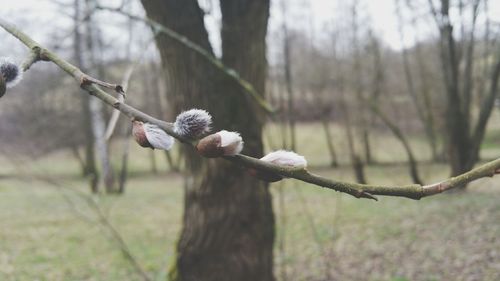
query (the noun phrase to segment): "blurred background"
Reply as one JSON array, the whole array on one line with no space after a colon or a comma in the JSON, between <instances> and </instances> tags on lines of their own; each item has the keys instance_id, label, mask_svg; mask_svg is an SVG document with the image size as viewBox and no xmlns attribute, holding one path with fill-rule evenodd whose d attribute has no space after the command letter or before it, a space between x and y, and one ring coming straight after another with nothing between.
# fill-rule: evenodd
<instances>
[{"instance_id":1,"label":"blurred background","mask_svg":"<svg viewBox=\"0 0 500 281\"><path fill-rule=\"evenodd\" d=\"M387 0L379 1L357 0L271 0L269 9L265 11L266 48L265 99L278 111L263 122L262 137L265 152L283 148L293 150L307 158L309 171L334 179L355 182L386 184L433 183L500 156L500 102L497 98L500 69L500 2L484 0ZM190 172L185 163L186 155L179 143L169 152L141 148L132 140L130 121L79 89L74 80L53 64L39 62L26 73L22 82L0 99L0 280L166 280L177 257L176 245L183 225L185 179ZM273 272L276 280L500 280L500 178L481 179L458 191L416 201L400 198L380 198L379 202L358 199L295 180L286 180L270 185L274 218ZM17 1L1 0L0 18L11 22L45 46L98 79L128 86L126 102L162 120L173 121L183 107L169 92L178 82L169 65L182 63L167 60L159 51L161 29L142 20L152 16L144 10L149 0L27 0ZM247 72L224 57L228 48L220 34L224 26L220 3L216 0L188 1L197 3L214 57L230 64L246 79ZM28 53L27 48L2 29L0 55L22 61ZM179 7L179 18L165 18L165 23L187 19ZM216 70L230 76L231 70ZM190 68L199 68L189 60Z\"/></svg>"}]
</instances>

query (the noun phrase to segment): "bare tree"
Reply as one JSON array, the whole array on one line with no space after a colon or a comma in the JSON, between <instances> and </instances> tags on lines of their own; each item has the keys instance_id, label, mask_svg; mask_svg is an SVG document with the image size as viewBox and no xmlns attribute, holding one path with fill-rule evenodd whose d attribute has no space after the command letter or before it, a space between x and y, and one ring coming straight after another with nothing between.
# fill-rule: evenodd
<instances>
[{"instance_id":1,"label":"bare tree","mask_svg":"<svg viewBox=\"0 0 500 281\"><path fill-rule=\"evenodd\" d=\"M269 191L266 185L252 178L243 170L219 160L202 161L190 150L185 150L187 172L185 210L182 233L178 245L176 262L170 274L175 280L274 280L272 269L272 257L274 234L274 222ZM157 37L157 44L167 73L169 105L172 112L179 112L187 108L198 107L209 109L214 119L215 129L238 130L245 139L245 152L256 157L263 154L262 137L263 116L257 104L245 94L240 86L217 69L204 58L168 36L162 34ZM252 83L259 93L263 93L266 79L265 40L269 10L269 0L221 0L220 4L222 13L222 62L238 71L243 78ZM203 13L195 0L143 0L143 4L149 18L183 35L213 55L203 20Z\"/></svg>"},{"instance_id":2,"label":"bare tree","mask_svg":"<svg viewBox=\"0 0 500 281\"><path fill-rule=\"evenodd\" d=\"M451 20L450 15L451 4L449 0L440 0L439 10L433 1L428 1L434 19L439 29L439 41L441 62L447 102L446 107L446 128L445 128L449 159L452 175L457 175L471 169L479 159L480 146L484 137L487 124L493 108L494 101L497 96L500 71L500 47L494 56L496 61L491 65L489 84L483 97L476 119L472 115L471 110L473 105L474 83L473 79L475 58L474 51L476 44L476 24L481 0L473 0L470 9L470 29L467 33L462 25L462 36L459 41L453 31L455 23ZM465 21L463 18L460 24L465 25Z\"/></svg>"}]
</instances>

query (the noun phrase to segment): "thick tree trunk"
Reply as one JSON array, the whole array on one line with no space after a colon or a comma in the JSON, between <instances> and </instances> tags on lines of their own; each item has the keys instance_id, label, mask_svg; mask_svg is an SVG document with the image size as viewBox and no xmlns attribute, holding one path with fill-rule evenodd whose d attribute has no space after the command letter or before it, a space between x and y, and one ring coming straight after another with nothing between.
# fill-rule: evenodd
<instances>
[{"instance_id":1,"label":"thick tree trunk","mask_svg":"<svg viewBox=\"0 0 500 281\"><path fill-rule=\"evenodd\" d=\"M274 280L272 269L273 261L274 221L269 190L267 185L249 176L245 170L219 159L204 160L186 149L186 166L185 207L182 232L177 248L176 262L169 275L173 280L235 281ZM197 54L164 35L160 35L156 39L167 75L169 90L167 94L173 111L177 112L194 107L206 108L214 117L214 130L224 129L239 131L245 141L244 153L258 157L263 154L262 135L263 118L259 112L258 105L235 83ZM259 93L264 93L267 66L265 58L266 50L265 40L269 10L269 0L221 0L223 62L238 71L243 77L252 83ZM143 4L149 17L181 33L207 50L211 51L207 33L203 23L203 14L195 0L142 0Z\"/></svg>"}]
</instances>

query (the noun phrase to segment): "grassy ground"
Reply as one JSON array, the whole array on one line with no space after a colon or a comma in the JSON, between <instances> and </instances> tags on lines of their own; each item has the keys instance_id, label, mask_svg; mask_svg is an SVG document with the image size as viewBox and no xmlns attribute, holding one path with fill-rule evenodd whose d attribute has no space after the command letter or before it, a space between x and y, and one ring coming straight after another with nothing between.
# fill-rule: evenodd
<instances>
[{"instance_id":1,"label":"grassy ground","mask_svg":"<svg viewBox=\"0 0 500 281\"><path fill-rule=\"evenodd\" d=\"M380 202L354 199L328 190L290 180L272 185L277 221L276 265L275 274L281 280L378 280L382 281L423 280L477 280L494 281L500 279L500 178L482 180L472 185L468 193L442 195L420 201L382 197ZM182 179L180 175L163 172L157 175L151 175L149 152L134 147L131 178L124 196L87 197L86 182L78 177L78 166L64 151L35 161L20 159L0 159L2 168L0 172L0 280L141 280L139 276L124 255L109 229L99 219L96 206L119 232L143 268L157 280L163 280L173 255L182 215ZM317 173L345 180L352 180L351 170L346 166L336 169L318 168L330 162L320 125L299 126L299 149L309 160ZM371 182L386 183L408 183L406 165L382 165L367 168L367 177ZM398 143L382 133L374 136L375 156L378 161L404 161L404 155ZM447 169L442 164L421 165L421 171L427 181L446 177ZM484 149L487 155L498 155L497 143L499 134L492 133L488 138ZM411 138L421 160L429 156L425 144L418 138ZM57 179L61 184L56 186L28 175L39 175ZM343 137L335 141L342 160L346 159ZM166 171L163 154L157 153L158 170ZM335 126L333 132L341 132Z\"/></svg>"}]
</instances>

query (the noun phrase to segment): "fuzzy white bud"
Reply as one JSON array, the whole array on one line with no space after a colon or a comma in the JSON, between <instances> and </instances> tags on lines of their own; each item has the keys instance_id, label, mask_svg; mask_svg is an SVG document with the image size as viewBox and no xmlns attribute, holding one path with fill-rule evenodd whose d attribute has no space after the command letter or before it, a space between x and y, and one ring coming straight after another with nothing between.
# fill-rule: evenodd
<instances>
[{"instance_id":1,"label":"fuzzy white bud","mask_svg":"<svg viewBox=\"0 0 500 281\"><path fill-rule=\"evenodd\" d=\"M212 117L207 111L199 109L191 109L183 112L178 115L174 124L174 131L181 136L195 139L210 131L210 127L212 123Z\"/></svg>"},{"instance_id":2,"label":"fuzzy white bud","mask_svg":"<svg viewBox=\"0 0 500 281\"><path fill-rule=\"evenodd\" d=\"M242 151L243 147L243 142L242 138L238 132L231 132L224 130L220 131L215 134L220 135L221 141L220 145L223 150L223 155L228 156L230 156L238 154Z\"/></svg>"},{"instance_id":3,"label":"fuzzy white bud","mask_svg":"<svg viewBox=\"0 0 500 281\"><path fill-rule=\"evenodd\" d=\"M174 138L166 133L166 132L157 126L153 124L148 123L144 123L140 121L133 121L133 128L132 133L137 143L143 147L149 147L153 149L170 150L174 143Z\"/></svg>"},{"instance_id":4,"label":"fuzzy white bud","mask_svg":"<svg viewBox=\"0 0 500 281\"><path fill-rule=\"evenodd\" d=\"M303 168L303 169L307 167L307 163L306 159L302 156L292 151L279 150L270 153L261 158L260 160L268 162L275 164L280 165L296 168ZM283 176L272 172L253 169L249 169L249 172L251 175L268 182L276 182L282 180Z\"/></svg>"},{"instance_id":5,"label":"fuzzy white bud","mask_svg":"<svg viewBox=\"0 0 500 281\"><path fill-rule=\"evenodd\" d=\"M6 57L2 57L1 59L0 57L0 73L3 77L7 88L11 88L18 84L21 80L22 80L23 72L19 65L14 62L11 58Z\"/></svg>"},{"instance_id":6,"label":"fuzzy white bud","mask_svg":"<svg viewBox=\"0 0 500 281\"><path fill-rule=\"evenodd\" d=\"M243 147L243 141L239 133L223 130L205 137L199 141L196 147L199 153L203 156L209 158L215 158L223 156L232 156L238 154L242 151Z\"/></svg>"},{"instance_id":7,"label":"fuzzy white bud","mask_svg":"<svg viewBox=\"0 0 500 281\"><path fill-rule=\"evenodd\" d=\"M156 125L148 123L145 123L144 126L145 134L148 141L151 145L152 147L156 149L169 150L171 149L174 143L174 138L166 133L165 131L160 128Z\"/></svg>"},{"instance_id":8,"label":"fuzzy white bud","mask_svg":"<svg viewBox=\"0 0 500 281\"><path fill-rule=\"evenodd\" d=\"M306 159L302 156L292 151L279 150L270 153L261 158L260 160L268 162L279 165L287 166L297 168L305 168L307 167L307 163Z\"/></svg>"}]
</instances>

